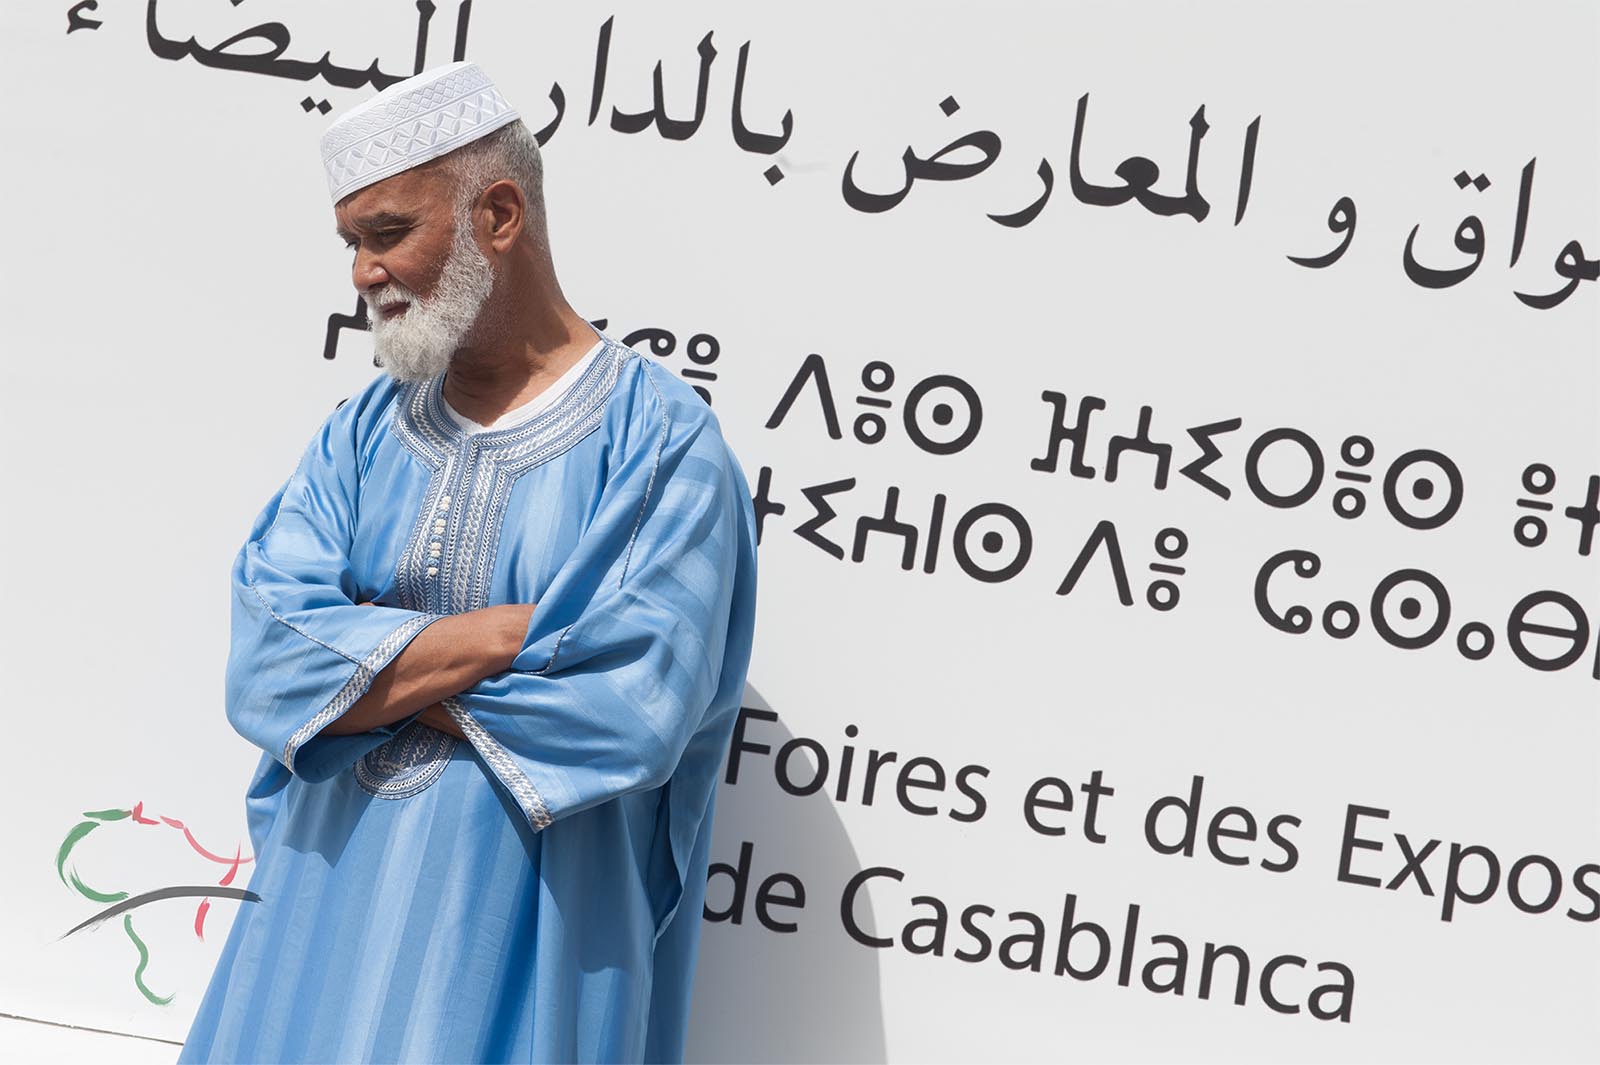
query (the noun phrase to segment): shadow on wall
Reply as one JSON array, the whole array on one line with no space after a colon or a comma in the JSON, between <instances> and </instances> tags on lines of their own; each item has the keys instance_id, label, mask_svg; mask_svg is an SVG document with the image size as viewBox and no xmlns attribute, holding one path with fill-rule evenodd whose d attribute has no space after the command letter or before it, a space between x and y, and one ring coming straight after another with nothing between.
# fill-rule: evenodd
<instances>
[{"instance_id":1,"label":"shadow on wall","mask_svg":"<svg viewBox=\"0 0 1600 1065\"><path fill-rule=\"evenodd\" d=\"M850 940L841 924L839 909L842 888L862 866L826 789L802 797L780 789L773 770L776 753L794 736L783 721L749 716L773 712L757 691L746 688L744 742L770 745L769 754L746 751L740 759L736 785L728 784L726 770L718 791L706 908L712 916L703 925L685 1060L703 1062L886 1061L877 952ZM870 903L863 893L853 907L865 928L873 928ZM795 894L793 877L804 887L804 906L784 905ZM766 885L766 907L758 905ZM774 930L793 924L793 932Z\"/></svg>"}]
</instances>

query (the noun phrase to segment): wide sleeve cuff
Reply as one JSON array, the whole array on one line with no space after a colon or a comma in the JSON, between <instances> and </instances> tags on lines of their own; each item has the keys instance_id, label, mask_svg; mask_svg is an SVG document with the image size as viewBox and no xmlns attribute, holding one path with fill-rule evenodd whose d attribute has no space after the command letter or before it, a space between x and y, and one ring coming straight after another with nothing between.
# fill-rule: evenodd
<instances>
[{"instance_id":1,"label":"wide sleeve cuff","mask_svg":"<svg viewBox=\"0 0 1600 1065\"><path fill-rule=\"evenodd\" d=\"M460 697L451 697L443 701L443 706L523 813L534 831L540 831L552 823L552 816L544 795L510 753L472 715L463 704Z\"/></svg>"},{"instance_id":2,"label":"wide sleeve cuff","mask_svg":"<svg viewBox=\"0 0 1600 1065\"><path fill-rule=\"evenodd\" d=\"M350 766L399 731L411 718L353 735L327 735L324 730L343 715L369 690L373 680L423 629L442 616L388 607L329 607L325 613L346 614L340 646L277 618L251 639L236 641L229 669L229 715L234 728L297 775L309 780L323 780Z\"/></svg>"}]
</instances>

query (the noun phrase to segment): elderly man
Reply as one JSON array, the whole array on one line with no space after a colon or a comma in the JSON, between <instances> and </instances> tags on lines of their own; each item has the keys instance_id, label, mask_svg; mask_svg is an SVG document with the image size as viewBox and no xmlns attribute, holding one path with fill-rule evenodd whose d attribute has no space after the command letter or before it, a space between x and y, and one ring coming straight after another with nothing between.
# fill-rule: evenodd
<instances>
[{"instance_id":1,"label":"elderly man","mask_svg":"<svg viewBox=\"0 0 1600 1065\"><path fill-rule=\"evenodd\" d=\"M259 902L241 906L180 1060L461 1061L680 1059L706 879L713 794L749 663L755 592L754 526L748 489L708 407L681 381L587 324L562 298L546 241L538 144L477 66L457 62L394 85L334 123L322 141L339 230L354 253L353 279L370 310L377 356L386 371L326 419L289 480L259 515L236 562L226 710L233 727L265 752L246 796Z\"/></svg>"}]
</instances>

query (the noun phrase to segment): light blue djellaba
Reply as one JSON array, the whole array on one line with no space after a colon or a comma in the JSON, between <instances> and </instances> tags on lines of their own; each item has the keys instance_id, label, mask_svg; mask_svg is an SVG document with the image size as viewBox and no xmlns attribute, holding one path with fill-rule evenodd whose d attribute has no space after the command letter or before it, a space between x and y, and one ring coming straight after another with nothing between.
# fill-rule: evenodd
<instances>
[{"instance_id":1,"label":"light blue djellaba","mask_svg":"<svg viewBox=\"0 0 1600 1065\"><path fill-rule=\"evenodd\" d=\"M682 381L601 332L602 347L574 386L552 407L525 424L469 434L446 414L437 379L402 385L382 375L327 418L293 475L258 517L235 564L226 714L237 731L265 752L246 796L258 903L242 903L179 1061L674 1061L682 1057L707 871L714 790L746 679L755 610L756 536L748 486L708 406ZM470 741L462 742L410 718L365 734L322 734L414 636L438 617L501 603L537 603L523 648L510 671L486 679L445 704Z\"/></svg>"}]
</instances>

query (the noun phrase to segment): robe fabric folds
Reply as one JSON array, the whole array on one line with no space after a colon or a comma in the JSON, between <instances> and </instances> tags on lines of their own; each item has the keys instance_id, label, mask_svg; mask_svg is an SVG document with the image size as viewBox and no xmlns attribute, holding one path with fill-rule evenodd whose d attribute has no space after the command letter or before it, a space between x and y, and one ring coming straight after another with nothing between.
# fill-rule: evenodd
<instances>
[{"instance_id":1,"label":"robe fabric folds","mask_svg":"<svg viewBox=\"0 0 1600 1065\"><path fill-rule=\"evenodd\" d=\"M289 480L259 515L235 564L225 709L234 728L264 752L245 796L259 903L242 902L179 1061L616 1061L681 1059L707 871L713 795L748 670L754 612L755 535L749 490L708 406L682 381L602 333L600 350L557 403L522 425L471 433L447 415L438 379L402 385L382 375L329 416ZM441 616L505 602L538 604L514 666L445 701L466 743L409 718L363 734L324 734L412 638Z\"/></svg>"}]
</instances>

